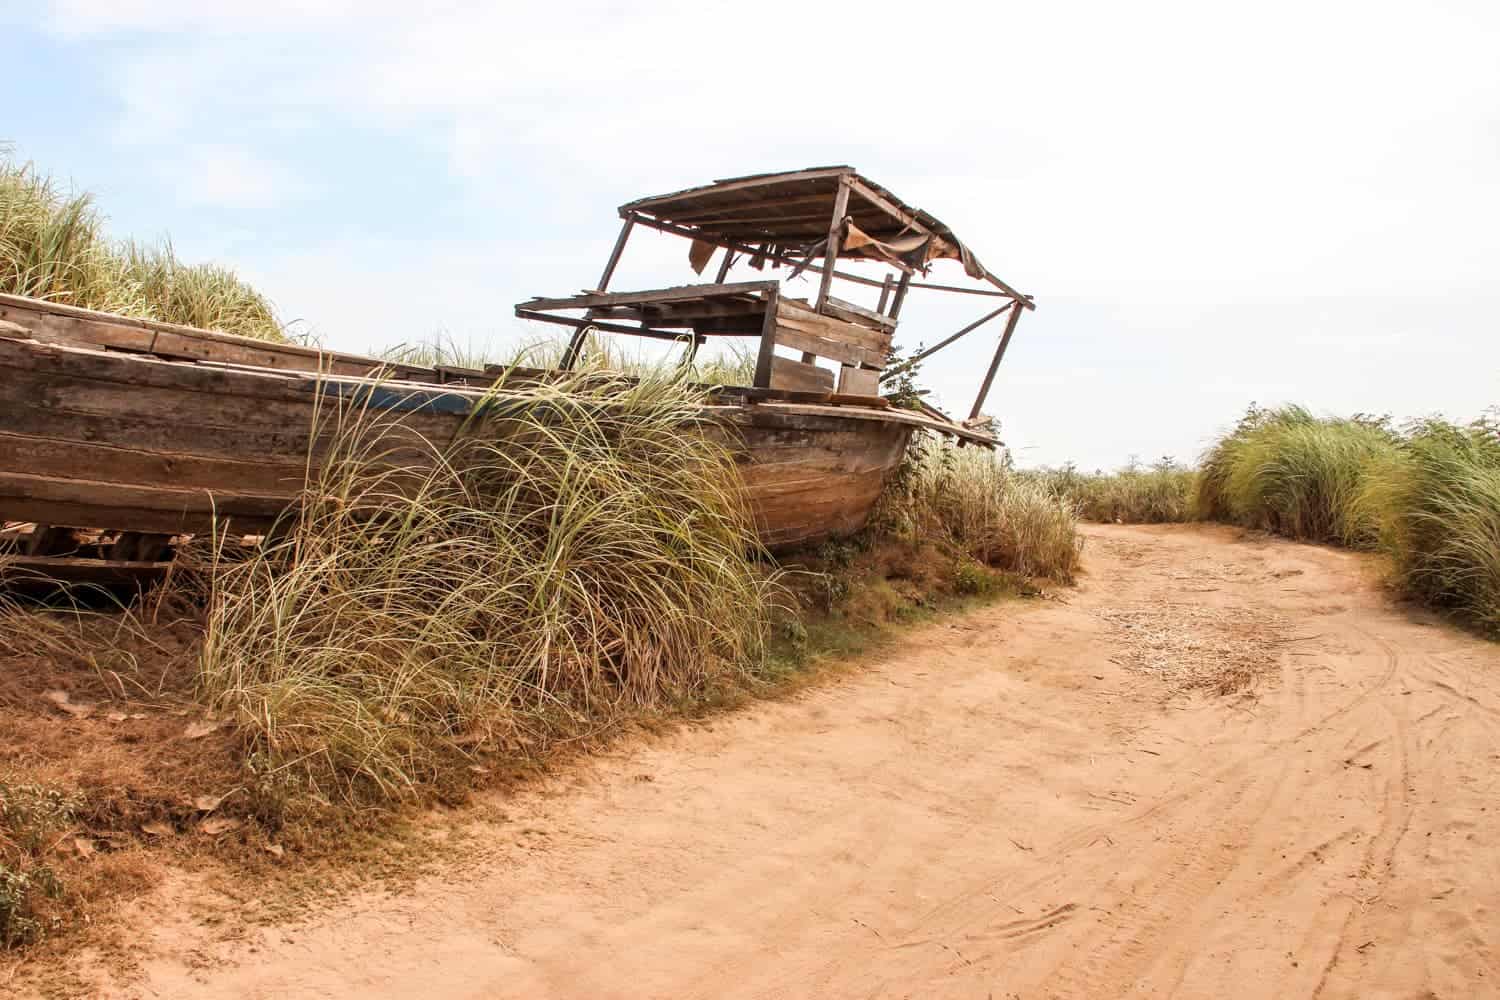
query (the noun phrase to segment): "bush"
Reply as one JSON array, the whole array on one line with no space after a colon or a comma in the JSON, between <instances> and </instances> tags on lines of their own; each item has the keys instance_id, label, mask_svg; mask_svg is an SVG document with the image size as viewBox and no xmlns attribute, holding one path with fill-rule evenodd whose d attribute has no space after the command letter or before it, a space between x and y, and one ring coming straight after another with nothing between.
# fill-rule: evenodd
<instances>
[{"instance_id":1,"label":"bush","mask_svg":"<svg viewBox=\"0 0 1500 1000\"><path fill-rule=\"evenodd\" d=\"M1411 424L1398 451L1374 469L1359 502L1363 518L1377 526L1381 546L1391 554L1398 582L1407 593L1431 605L1454 610L1486 630L1500 635L1500 422L1500 412L1463 428L1436 418Z\"/></svg>"},{"instance_id":2,"label":"bush","mask_svg":"<svg viewBox=\"0 0 1500 1000\"><path fill-rule=\"evenodd\" d=\"M1056 469L1044 469L1032 474L1054 492L1072 502L1083 519L1103 523L1173 523L1189 519L1195 473L1168 456L1147 468L1133 460L1115 473L1081 474L1072 463Z\"/></svg>"},{"instance_id":3,"label":"bush","mask_svg":"<svg viewBox=\"0 0 1500 1000\"><path fill-rule=\"evenodd\" d=\"M1014 471L1005 457L979 448L960 448L919 438L906 465L889 485L873 519L874 529L910 538L941 540L980 562L1026 576L1044 577L1070 583L1078 566L1080 546L1072 504L1038 481Z\"/></svg>"},{"instance_id":4,"label":"bush","mask_svg":"<svg viewBox=\"0 0 1500 1000\"><path fill-rule=\"evenodd\" d=\"M35 785L0 781L0 948L9 949L32 943L42 936L50 925L43 913L44 901L57 899L61 893L61 884L52 869L38 860L53 846L52 842L70 827L78 804L76 800L53 789Z\"/></svg>"},{"instance_id":5,"label":"bush","mask_svg":"<svg viewBox=\"0 0 1500 1000\"><path fill-rule=\"evenodd\" d=\"M168 242L154 248L131 243L115 245L103 236L103 223L89 194L65 193L31 166L0 161L0 292L34 297L98 310L274 340L283 338L268 301L226 269L211 265L188 266L177 260Z\"/></svg>"},{"instance_id":6,"label":"bush","mask_svg":"<svg viewBox=\"0 0 1500 1000\"><path fill-rule=\"evenodd\" d=\"M1204 457L1193 502L1198 517L1225 520L1299 540L1369 547L1375 543L1375 527L1355 503L1373 466L1394 457L1398 440L1383 418L1318 418L1298 405L1265 411L1252 406L1233 432L1216 443Z\"/></svg>"},{"instance_id":7,"label":"bush","mask_svg":"<svg viewBox=\"0 0 1500 1000\"><path fill-rule=\"evenodd\" d=\"M476 421L451 444L427 442L398 420L349 408L325 419L334 450L303 494L284 535L249 562L224 569L215 581L202 665L203 683L216 707L233 714L274 768L293 768L309 785L386 798L402 795L477 753L527 748L606 720L616 710L686 700L758 666L767 629L769 581L752 559L757 546L732 456L701 429L701 397L678 384L648 379L635 384L595 372L523 393L495 392Z\"/></svg>"}]
</instances>

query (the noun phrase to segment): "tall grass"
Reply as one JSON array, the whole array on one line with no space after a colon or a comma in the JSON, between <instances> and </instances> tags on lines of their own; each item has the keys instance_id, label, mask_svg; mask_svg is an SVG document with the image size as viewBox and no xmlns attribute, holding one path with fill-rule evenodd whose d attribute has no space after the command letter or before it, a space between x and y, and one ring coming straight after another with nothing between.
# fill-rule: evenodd
<instances>
[{"instance_id":1,"label":"tall grass","mask_svg":"<svg viewBox=\"0 0 1500 1000\"><path fill-rule=\"evenodd\" d=\"M1317 417L1299 405L1267 410L1252 407L1232 432L1220 440L1204 455L1194 503L1198 517L1228 521L1306 541L1327 542L1368 548L1375 543L1375 526L1354 502L1366 485L1366 476L1376 463L1389 460L1396 452L1397 438L1382 419Z\"/></svg>"},{"instance_id":2,"label":"tall grass","mask_svg":"<svg viewBox=\"0 0 1500 1000\"><path fill-rule=\"evenodd\" d=\"M1019 574L1071 582L1079 565L1080 547L1072 504L1039 481L1015 472L1005 456L977 448L961 448L928 440L918 440L908 467L888 488L873 518L876 529L906 537L946 542L978 561Z\"/></svg>"},{"instance_id":3,"label":"tall grass","mask_svg":"<svg viewBox=\"0 0 1500 1000\"><path fill-rule=\"evenodd\" d=\"M1167 456L1149 466L1144 466L1134 460L1114 473L1082 473L1072 464L1026 473L1076 505L1080 518L1103 523L1169 523L1185 521L1189 518L1196 473Z\"/></svg>"},{"instance_id":4,"label":"tall grass","mask_svg":"<svg viewBox=\"0 0 1500 1000\"><path fill-rule=\"evenodd\" d=\"M215 581L201 672L211 701L246 727L275 769L290 769L318 788L398 796L477 752L528 746L607 718L620 707L669 704L754 669L762 656L770 583L752 559L757 545L731 455L700 428L700 396L666 379L602 379L597 373L512 395L498 393L453 443L426 441L395 419L346 407L326 417L333 452L312 477L283 536L250 562L226 568Z\"/></svg>"},{"instance_id":5,"label":"tall grass","mask_svg":"<svg viewBox=\"0 0 1500 1000\"><path fill-rule=\"evenodd\" d=\"M103 233L103 221L89 194L67 191L29 164L16 164L0 155L0 292L29 296L88 308L274 340L283 338L269 302L229 270L215 265L187 265L177 259L169 242L156 246L111 242Z\"/></svg>"},{"instance_id":6,"label":"tall grass","mask_svg":"<svg viewBox=\"0 0 1500 1000\"><path fill-rule=\"evenodd\" d=\"M1408 428L1398 452L1374 468L1357 503L1363 518L1377 526L1381 546L1391 554L1400 586L1413 596L1434 606L1451 609L1488 631L1500 635L1500 418L1500 410L1464 428L1439 419L1420 420Z\"/></svg>"},{"instance_id":7,"label":"tall grass","mask_svg":"<svg viewBox=\"0 0 1500 1000\"><path fill-rule=\"evenodd\" d=\"M751 385L755 371L756 351L730 340L696 352L690 360L685 356L686 344L674 345L666 356L629 351L620 338L588 334L575 367L579 370L606 372L653 379L681 377L703 385ZM437 335L372 352L389 361L420 366L444 365L482 370L488 366L556 369L560 364L570 338L557 335L544 335L523 340L497 352L474 344L462 344L449 336Z\"/></svg>"}]
</instances>

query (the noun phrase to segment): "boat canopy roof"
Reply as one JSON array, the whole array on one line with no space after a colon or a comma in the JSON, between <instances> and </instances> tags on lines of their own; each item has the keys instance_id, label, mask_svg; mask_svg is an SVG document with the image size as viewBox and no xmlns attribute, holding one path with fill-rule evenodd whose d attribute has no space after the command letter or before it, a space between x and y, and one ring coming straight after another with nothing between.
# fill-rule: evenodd
<instances>
[{"instance_id":1,"label":"boat canopy roof","mask_svg":"<svg viewBox=\"0 0 1500 1000\"><path fill-rule=\"evenodd\" d=\"M749 245L762 247L771 256L809 257L826 251L831 219L837 212L841 190L847 188L839 257L882 261L908 271L926 272L931 261L941 259L959 260L970 277L987 281L1019 299L1025 299L990 273L947 225L925 211L909 205L847 164L730 178L668 194L637 199L620 207L621 217L637 219L711 246ZM694 265L707 258L695 246Z\"/></svg>"}]
</instances>

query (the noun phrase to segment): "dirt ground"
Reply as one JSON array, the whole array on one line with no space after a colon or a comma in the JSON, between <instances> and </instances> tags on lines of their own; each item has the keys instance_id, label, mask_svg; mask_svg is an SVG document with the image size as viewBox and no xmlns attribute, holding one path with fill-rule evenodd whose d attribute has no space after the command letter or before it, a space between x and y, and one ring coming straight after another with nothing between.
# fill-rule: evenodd
<instances>
[{"instance_id":1,"label":"dirt ground","mask_svg":"<svg viewBox=\"0 0 1500 1000\"><path fill-rule=\"evenodd\" d=\"M159 892L143 914L139 975L108 988L126 997L1122 997L1459 997L1499 995L1500 845L1488 807L1500 805L1500 650L1388 600L1362 557L1207 527L1089 527L1085 581L1053 601L1004 604L914 631L867 668L787 702L765 704L633 746L528 793L482 806L459 863L398 892L368 891L304 921L228 935L183 903L183 883Z\"/></svg>"}]
</instances>

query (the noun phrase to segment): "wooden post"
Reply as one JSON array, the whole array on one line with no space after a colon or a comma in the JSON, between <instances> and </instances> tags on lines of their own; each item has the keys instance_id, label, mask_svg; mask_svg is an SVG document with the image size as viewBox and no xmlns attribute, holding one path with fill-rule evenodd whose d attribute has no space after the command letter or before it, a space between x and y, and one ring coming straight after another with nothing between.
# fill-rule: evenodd
<instances>
[{"instance_id":1,"label":"wooden post","mask_svg":"<svg viewBox=\"0 0 1500 1000\"><path fill-rule=\"evenodd\" d=\"M577 362L591 325L581 324L575 330L559 363L559 370L571 370Z\"/></svg>"},{"instance_id":2,"label":"wooden post","mask_svg":"<svg viewBox=\"0 0 1500 1000\"><path fill-rule=\"evenodd\" d=\"M841 248L843 227L848 205L850 187L846 176L840 176L833 212L828 234L822 278L815 308L817 312L822 313L831 288L836 261Z\"/></svg>"},{"instance_id":3,"label":"wooden post","mask_svg":"<svg viewBox=\"0 0 1500 1000\"><path fill-rule=\"evenodd\" d=\"M626 217L618 237L596 289L599 293L606 291L615 269L621 257L626 244L635 223L635 217L631 215Z\"/></svg>"},{"instance_id":4,"label":"wooden post","mask_svg":"<svg viewBox=\"0 0 1500 1000\"><path fill-rule=\"evenodd\" d=\"M888 315L893 321L898 318L911 282L911 272L904 272L896 289L895 297Z\"/></svg>"},{"instance_id":5,"label":"wooden post","mask_svg":"<svg viewBox=\"0 0 1500 1000\"><path fill-rule=\"evenodd\" d=\"M1008 310L1021 308L1015 301L992 311L930 348L926 349L902 363L885 371L881 376L882 382L916 365L929 356L949 345Z\"/></svg>"},{"instance_id":6,"label":"wooden post","mask_svg":"<svg viewBox=\"0 0 1500 1000\"><path fill-rule=\"evenodd\" d=\"M992 383L1022 312L1021 303L1018 299L1008 319L1006 326L995 355L972 408L969 419L973 420L979 416Z\"/></svg>"},{"instance_id":7,"label":"wooden post","mask_svg":"<svg viewBox=\"0 0 1500 1000\"><path fill-rule=\"evenodd\" d=\"M775 348L777 310L779 295L775 288L766 291L766 310L763 321L759 351L753 385L758 388L769 388Z\"/></svg>"},{"instance_id":8,"label":"wooden post","mask_svg":"<svg viewBox=\"0 0 1500 1000\"><path fill-rule=\"evenodd\" d=\"M886 308L892 288L893 280L891 273L887 273L883 282L879 299L876 309L877 312L885 314Z\"/></svg>"},{"instance_id":9,"label":"wooden post","mask_svg":"<svg viewBox=\"0 0 1500 1000\"><path fill-rule=\"evenodd\" d=\"M733 249L725 248L725 255L717 275L716 283L721 284L725 283L730 269L734 260L736 253Z\"/></svg>"}]
</instances>

